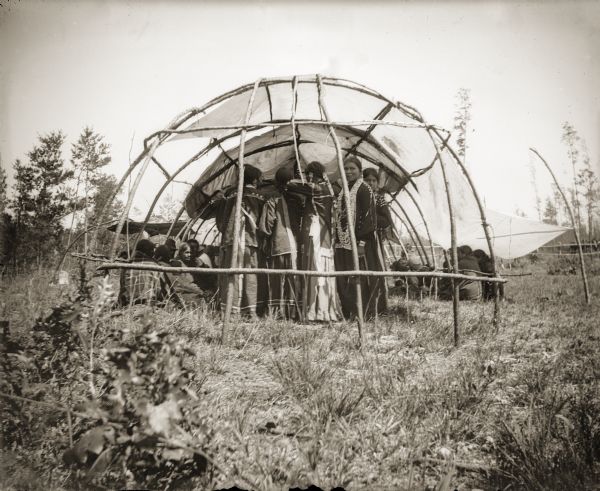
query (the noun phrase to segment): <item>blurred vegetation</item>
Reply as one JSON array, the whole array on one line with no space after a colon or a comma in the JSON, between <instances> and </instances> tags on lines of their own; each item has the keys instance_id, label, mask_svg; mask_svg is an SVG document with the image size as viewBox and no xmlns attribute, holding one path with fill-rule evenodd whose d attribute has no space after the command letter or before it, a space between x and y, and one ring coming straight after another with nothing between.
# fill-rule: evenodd
<instances>
[{"instance_id":1,"label":"blurred vegetation","mask_svg":"<svg viewBox=\"0 0 600 491\"><path fill-rule=\"evenodd\" d=\"M257 323L237 323L228 346L219 345L220 324L206 307L190 311L153 309L140 306L124 310L112 309L113 285L99 278L71 286L48 286L51 279L44 270L3 281L0 287L2 316L10 325L3 338L1 392L33 401L1 397L2 440L1 470L4 489L205 488L285 489L315 484L326 490L340 485L350 489L593 489L600 477L600 385L599 276L591 276L593 305L585 306L579 275L547 274L550 266L544 258L512 267L534 275L510 278L502 308L502 325L497 329L491 325L492 304L461 302L462 345L456 349L452 346L452 302L393 299L395 314L368 324L364 350L356 350L356 326L350 323L301 325L267 319Z\"/></svg>"}]
</instances>

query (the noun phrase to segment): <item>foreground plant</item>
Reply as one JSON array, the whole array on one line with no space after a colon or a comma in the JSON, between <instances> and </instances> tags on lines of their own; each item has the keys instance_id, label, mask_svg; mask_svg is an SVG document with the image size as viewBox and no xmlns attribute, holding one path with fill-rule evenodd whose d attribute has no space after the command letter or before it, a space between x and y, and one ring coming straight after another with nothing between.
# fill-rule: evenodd
<instances>
[{"instance_id":1,"label":"foreground plant","mask_svg":"<svg viewBox=\"0 0 600 491\"><path fill-rule=\"evenodd\" d=\"M203 424L197 408L198 398L189 387L194 375L183 365L182 358L192 354L184 345L163 332L152 331L151 319L147 318L143 332L132 336L128 329L115 330L112 335L112 346L102 350L102 360L99 379L103 380L97 398L90 398L77 409L81 416L96 422L79 436L74 445L63 454L63 461L78 470L80 477L88 481L96 481L115 486L137 486L167 489L206 473L209 465L204 451L211 438L211 433Z\"/></svg>"}]
</instances>

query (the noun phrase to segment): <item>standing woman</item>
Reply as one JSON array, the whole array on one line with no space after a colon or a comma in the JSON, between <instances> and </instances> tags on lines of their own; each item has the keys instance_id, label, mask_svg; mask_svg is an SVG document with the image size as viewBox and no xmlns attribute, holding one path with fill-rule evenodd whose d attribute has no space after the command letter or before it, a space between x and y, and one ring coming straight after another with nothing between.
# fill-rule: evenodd
<instances>
[{"instance_id":1,"label":"standing woman","mask_svg":"<svg viewBox=\"0 0 600 491\"><path fill-rule=\"evenodd\" d=\"M275 181L279 194L268 199L263 208L258 228L265 238L264 243L265 253L269 269L298 269L298 248L297 243L300 230L300 224L302 209L302 200L286 191L286 185L293 177L293 171L288 168L279 168L275 175ZM276 318L291 319L297 319L300 315L300 300L299 277L292 275L270 275L268 279L269 293L268 308L270 314Z\"/></svg>"},{"instance_id":2,"label":"standing woman","mask_svg":"<svg viewBox=\"0 0 600 491\"><path fill-rule=\"evenodd\" d=\"M237 264L232 265L233 268L259 268L264 267L264 260L259 235L258 224L266 198L257 188L262 179L262 172L257 168L246 164L243 184L240 232L238 247ZM237 186L216 193L211 199L207 207L200 217L206 219L214 217L218 229L221 234L221 245L219 263L222 267L229 267L232 261L234 237L235 208L237 197ZM233 294L233 312L255 319L264 313L266 301L267 283L265 276L257 274L238 275ZM221 298L221 310L224 312L227 296L228 275L219 275L219 287Z\"/></svg>"},{"instance_id":3,"label":"standing woman","mask_svg":"<svg viewBox=\"0 0 600 491\"><path fill-rule=\"evenodd\" d=\"M335 271L332 235L332 213L334 202L334 194L326 174L324 166L320 163L315 161L310 163L305 170L307 182L296 180L289 181L287 187L288 192L295 193L305 197L299 243L300 269L312 271L328 272ZM341 320L342 316L337 293L335 277L305 277L303 282L302 303L302 318L309 321L327 321L331 322Z\"/></svg>"},{"instance_id":4,"label":"standing woman","mask_svg":"<svg viewBox=\"0 0 600 491\"><path fill-rule=\"evenodd\" d=\"M382 270L387 270L387 257L385 249L385 241L391 238L397 241L397 237L388 204L385 199L384 192L379 189L379 177L378 170L374 168L368 168L363 171L363 179L365 183L369 185L374 194L376 211L376 237L379 254L378 260L382 267ZM380 313L387 311L388 305L388 290L386 280L383 276L379 278L373 278L370 283L375 283L375 285L370 285L371 293L378 296L377 300L377 312Z\"/></svg>"},{"instance_id":5,"label":"standing woman","mask_svg":"<svg viewBox=\"0 0 600 491\"><path fill-rule=\"evenodd\" d=\"M337 215L335 231L335 262L336 270L341 271L354 270L353 256L349 230L350 226L354 227L355 235L359 251L359 261L361 269L381 272L383 268L376 234L377 222L375 199L372 190L362 179L362 166L357 157L349 157L344 160L344 170L348 183L349 190L350 210L346 210L346 198L342 190L337 197ZM380 296L385 295L381 280L375 278L361 277L362 296L364 313L364 318L370 318L383 311L385 305L380 305ZM357 316L357 307L355 279L350 277L338 277L337 283L344 316L349 319Z\"/></svg>"}]
</instances>

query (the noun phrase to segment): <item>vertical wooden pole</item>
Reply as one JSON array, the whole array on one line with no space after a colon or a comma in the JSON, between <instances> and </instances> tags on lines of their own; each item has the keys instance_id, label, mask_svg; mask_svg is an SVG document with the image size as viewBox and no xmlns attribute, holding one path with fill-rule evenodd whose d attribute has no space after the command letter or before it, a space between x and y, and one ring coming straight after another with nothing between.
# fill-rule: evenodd
<instances>
[{"instance_id":1,"label":"vertical wooden pole","mask_svg":"<svg viewBox=\"0 0 600 491\"><path fill-rule=\"evenodd\" d=\"M302 183L306 182L304 176L301 166L301 162L296 134L296 127L295 120L297 101L297 95L298 81L297 76L294 76L292 83L292 97L291 120L291 126L296 162L298 170Z\"/></svg>"},{"instance_id":2,"label":"vertical wooden pole","mask_svg":"<svg viewBox=\"0 0 600 491\"><path fill-rule=\"evenodd\" d=\"M454 214L453 200L451 192L451 186L446 171L446 167L439 148L435 139L431 134L428 127L427 131L434 145L440 164L442 172L447 198L450 225L451 239L451 248L453 267L453 273L459 274L457 250L456 228ZM459 285L457 280L453 278L451 281L453 293L453 310L454 332L454 344L456 348L460 342L459 323Z\"/></svg>"},{"instance_id":3,"label":"vertical wooden pole","mask_svg":"<svg viewBox=\"0 0 600 491\"><path fill-rule=\"evenodd\" d=\"M554 173L544 158L539 153L536 149L530 147L530 151L537 155L551 175L564 201L569 214L574 231L577 244L583 283L584 285L584 291L586 303L590 304L591 299L585 266L582 246L574 214L569 202Z\"/></svg>"},{"instance_id":4,"label":"vertical wooden pole","mask_svg":"<svg viewBox=\"0 0 600 491\"><path fill-rule=\"evenodd\" d=\"M132 205L133 199L140 184L143 176L150 162L154 152L161 142L160 138L156 138L149 150L145 159L138 173L128 196L127 202L124 208L115 231L115 239L114 239L110 254L110 258L113 259L116 255L116 251L118 244L120 234L126 219L128 219L129 211Z\"/></svg>"},{"instance_id":5,"label":"vertical wooden pole","mask_svg":"<svg viewBox=\"0 0 600 491\"><path fill-rule=\"evenodd\" d=\"M435 248L430 231L429 227L422 210L415 197L410 192L408 188L406 188L406 192L414 204L420 215L424 225L426 231L430 246L432 258L433 265L434 269L437 269L437 260L435 252Z\"/></svg>"},{"instance_id":6,"label":"vertical wooden pole","mask_svg":"<svg viewBox=\"0 0 600 491\"><path fill-rule=\"evenodd\" d=\"M238 254L238 249L240 241L240 228L242 201L244 185L244 159L245 141L247 130L243 128L240 135L240 142L238 154L238 180L234 219L232 252L230 268L237 268ZM230 275L227 287L227 292L225 309L222 328L221 339L222 344L226 345L228 340L232 306L235 283L238 275ZM254 101L261 79L258 79L255 83L249 100L244 125L248 125L251 115Z\"/></svg>"},{"instance_id":7,"label":"vertical wooden pole","mask_svg":"<svg viewBox=\"0 0 600 491\"><path fill-rule=\"evenodd\" d=\"M398 213L393 207L389 208L399 221L400 220L401 224L405 226L408 234L417 252L422 263L428 263L427 256L424 256L414 235L417 231L411 231L411 227L407 223Z\"/></svg>"},{"instance_id":8,"label":"vertical wooden pole","mask_svg":"<svg viewBox=\"0 0 600 491\"><path fill-rule=\"evenodd\" d=\"M166 236L169 237L172 235L173 227L174 229L175 225L179 220L181 216L185 210L185 206L183 205L178 212L174 219L173 219L168 231L167 232Z\"/></svg>"},{"instance_id":9,"label":"vertical wooden pole","mask_svg":"<svg viewBox=\"0 0 600 491\"><path fill-rule=\"evenodd\" d=\"M347 179L345 175L342 150L333 125L328 125L335 146L338 164L338 169L340 173L348 218L348 227L352 250L353 264L356 271L360 269L357 244L355 235L354 224L350 219L351 208L350 193ZM356 285L357 309L357 320L359 339L359 345L363 347L363 330L364 326L362 296L360 278L356 278ZM324 100L323 93L323 86L321 76L317 73L318 95L318 99L320 107L326 122L331 123Z\"/></svg>"},{"instance_id":10,"label":"vertical wooden pole","mask_svg":"<svg viewBox=\"0 0 600 491\"><path fill-rule=\"evenodd\" d=\"M493 243L491 238L490 227L486 217L485 208L472 179L466 167L458 156L451 147L448 146L447 148L463 172L469 184L476 202L479 209L483 229L490 255L494 277L499 278L496 257L494 252ZM494 298L494 313L492 321L493 325L496 327L500 324L499 288L499 284L494 282L493 284ZM434 130L440 139L442 138L438 131Z\"/></svg>"}]
</instances>

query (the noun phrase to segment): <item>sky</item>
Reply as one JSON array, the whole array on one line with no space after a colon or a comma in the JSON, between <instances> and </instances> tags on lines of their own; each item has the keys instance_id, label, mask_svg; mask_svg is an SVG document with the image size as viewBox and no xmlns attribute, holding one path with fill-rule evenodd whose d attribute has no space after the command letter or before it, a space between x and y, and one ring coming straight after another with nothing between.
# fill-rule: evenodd
<instances>
[{"instance_id":1,"label":"sky","mask_svg":"<svg viewBox=\"0 0 600 491\"><path fill-rule=\"evenodd\" d=\"M119 176L141 150L144 137L161 128L187 108L200 106L219 94L262 77L318 73L353 80L419 109L428 121L452 129L458 88L470 89L473 115L468 134L467 163L488 207L512 214L517 208L536 218L531 167L541 194L550 192L548 174L531 156L528 147L538 148L564 183L571 182L565 145L561 141L562 123L569 120L586 143L595 170L600 170L600 2L450 2L417 1L393 2L246 2L84 1L80 2L0 0L0 154L8 175L16 158L24 159L40 134L60 129L67 135L66 160L71 146L85 125L91 125L111 146L112 163L108 170Z\"/></svg>"}]
</instances>

